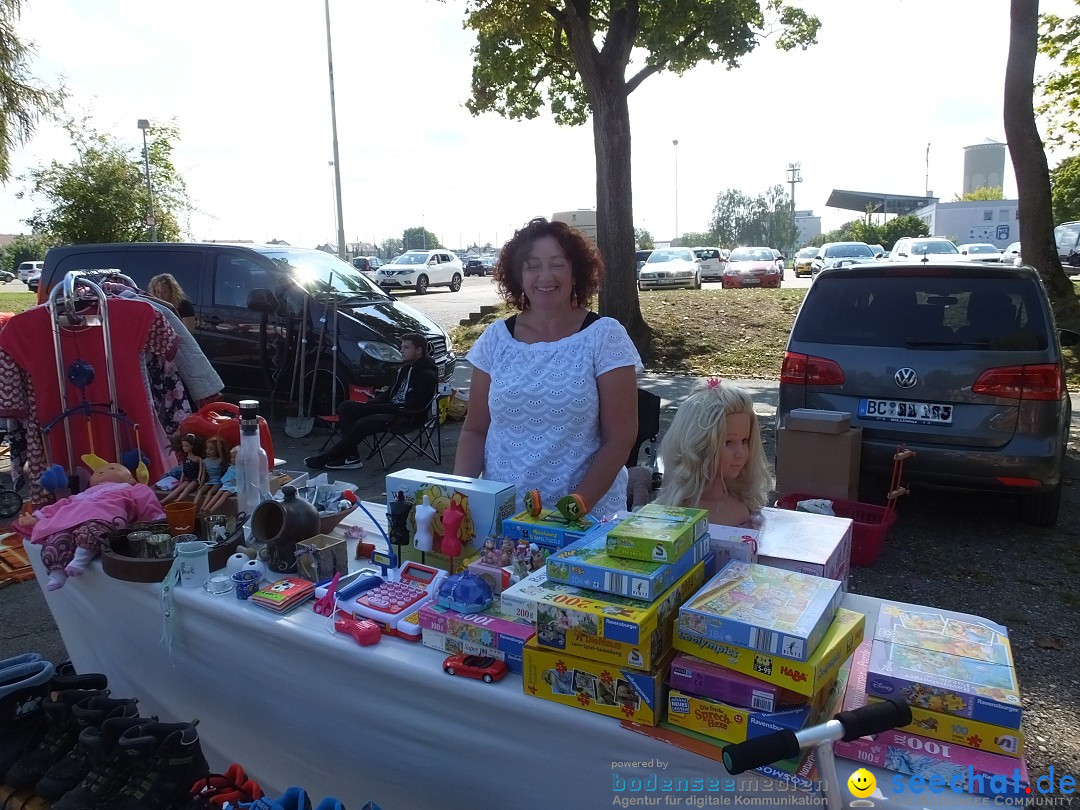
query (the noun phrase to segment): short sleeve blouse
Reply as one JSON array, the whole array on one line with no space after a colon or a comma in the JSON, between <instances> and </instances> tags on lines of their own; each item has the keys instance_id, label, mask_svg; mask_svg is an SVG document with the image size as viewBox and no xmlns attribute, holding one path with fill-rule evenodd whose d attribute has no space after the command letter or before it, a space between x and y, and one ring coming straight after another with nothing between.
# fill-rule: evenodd
<instances>
[{"instance_id":1,"label":"short sleeve blouse","mask_svg":"<svg viewBox=\"0 0 1080 810\"><path fill-rule=\"evenodd\" d=\"M643 370L639 356L623 326L612 318L599 318L580 332L557 341L525 344L512 337L504 322L493 324L482 334L467 356L472 365L491 376L489 399L490 422L485 445L483 477L516 485L519 497L532 488L540 491L544 504L552 505L579 485L600 446L599 395L596 381L603 373L631 365L638 374ZM626 507L627 473L623 468L602 500L592 508L591 515L600 519Z\"/></svg>"}]
</instances>

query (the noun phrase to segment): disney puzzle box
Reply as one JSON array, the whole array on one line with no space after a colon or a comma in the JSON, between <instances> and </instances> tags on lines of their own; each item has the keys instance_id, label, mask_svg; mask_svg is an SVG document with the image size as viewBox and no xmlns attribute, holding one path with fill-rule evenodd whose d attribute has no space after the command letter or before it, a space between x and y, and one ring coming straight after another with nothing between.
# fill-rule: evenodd
<instances>
[{"instance_id":1,"label":"disney puzzle box","mask_svg":"<svg viewBox=\"0 0 1080 810\"><path fill-rule=\"evenodd\" d=\"M882 697L900 697L912 705L1012 729L1021 728L1022 704L1006 628L980 617L933 608L887 603L880 607L868 669L867 693Z\"/></svg>"},{"instance_id":2,"label":"disney puzzle box","mask_svg":"<svg viewBox=\"0 0 1080 810\"><path fill-rule=\"evenodd\" d=\"M801 662L807 661L818 646L835 615L843 596L841 582L761 565L731 561L722 569L690 600L680 608L678 623L680 631Z\"/></svg>"}]
</instances>

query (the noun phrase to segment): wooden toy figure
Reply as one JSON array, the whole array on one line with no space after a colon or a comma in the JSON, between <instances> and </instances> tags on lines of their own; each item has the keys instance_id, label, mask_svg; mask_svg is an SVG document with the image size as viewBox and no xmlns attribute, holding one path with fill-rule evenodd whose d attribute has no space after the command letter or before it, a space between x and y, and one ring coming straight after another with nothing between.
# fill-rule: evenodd
<instances>
[{"instance_id":1,"label":"wooden toy figure","mask_svg":"<svg viewBox=\"0 0 1080 810\"><path fill-rule=\"evenodd\" d=\"M416 506L415 511L416 530L415 535L415 545L418 550L425 552L432 551L434 540L432 529L433 521L436 515L436 509L430 505L429 495L424 495L421 503Z\"/></svg>"},{"instance_id":2,"label":"wooden toy figure","mask_svg":"<svg viewBox=\"0 0 1080 810\"><path fill-rule=\"evenodd\" d=\"M444 532L441 548L443 554L450 557L455 557L461 554L463 545L460 535L461 525L465 517L464 511L458 503L452 501L443 512L442 517Z\"/></svg>"}]
</instances>

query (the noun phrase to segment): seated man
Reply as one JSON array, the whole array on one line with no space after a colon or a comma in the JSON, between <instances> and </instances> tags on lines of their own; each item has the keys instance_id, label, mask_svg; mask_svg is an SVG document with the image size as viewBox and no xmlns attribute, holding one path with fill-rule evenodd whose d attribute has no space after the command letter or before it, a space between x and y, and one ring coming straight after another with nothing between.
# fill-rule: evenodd
<instances>
[{"instance_id":1,"label":"seated man","mask_svg":"<svg viewBox=\"0 0 1080 810\"><path fill-rule=\"evenodd\" d=\"M384 431L397 424L405 429L418 425L427 417L427 410L438 386L438 369L429 355L426 339L418 333L407 333L402 336L400 347L403 361L393 385L386 391L368 402L344 401L339 408L341 438L324 452L305 458L305 465L310 469L348 470L361 468L363 463L358 454L357 445L366 437Z\"/></svg>"}]
</instances>

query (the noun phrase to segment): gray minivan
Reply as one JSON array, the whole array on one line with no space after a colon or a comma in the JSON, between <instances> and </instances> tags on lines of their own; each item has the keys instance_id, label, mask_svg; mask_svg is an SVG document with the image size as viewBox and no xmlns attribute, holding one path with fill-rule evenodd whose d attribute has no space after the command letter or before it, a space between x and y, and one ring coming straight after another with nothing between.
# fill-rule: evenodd
<instances>
[{"instance_id":1,"label":"gray minivan","mask_svg":"<svg viewBox=\"0 0 1080 810\"><path fill-rule=\"evenodd\" d=\"M451 377L456 359L447 333L423 314L383 292L356 268L323 251L273 245L170 243L123 243L63 246L48 250L37 299L44 301L50 289L69 271L116 270L145 289L150 278L160 272L173 274L196 309L198 321L194 336L230 391L285 398L291 393L293 370L298 368L295 340L303 314L307 315L308 355L305 391L316 385L316 413L327 413L331 394L333 314L337 312L337 403L346 400L350 384L379 387L392 383L401 360L398 347L403 333L416 332L425 335L443 381ZM325 328L325 341L320 343L319 334Z\"/></svg>"},{"instance_id":2,"label":"gray minivan","mask_svg":"<svg viewBox=\"0 0 1080 810\"><path fill-rule=\"evenodd\" d=\"M1080 342L1076 332L1056 329L1047 296L1037 271L1031 268L929 262L925 264L858 265L821 271L808 291L794 323L782 364L777 421L782 427L792 409L805 408L847 412L862 431L862 471L888 475L897 446L903 444L917 453L905 465L905 475L912 483L1019 495L1021 517L1037 525L1054 525L1058 516L1071 409L1065 381L1061 346Z\"/></svg>"}]
</instances>

